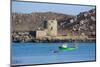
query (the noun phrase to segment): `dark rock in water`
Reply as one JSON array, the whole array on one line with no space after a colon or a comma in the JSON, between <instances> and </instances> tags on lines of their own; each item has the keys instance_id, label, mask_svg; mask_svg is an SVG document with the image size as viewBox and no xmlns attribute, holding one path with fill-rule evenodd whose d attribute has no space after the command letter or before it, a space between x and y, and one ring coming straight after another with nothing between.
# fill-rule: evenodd
<instances>
[{"instance_id":1,"label":"dark rock in water","mask_svg":"<svg viewBox=\"0 0 100 67\"><path fill-rule=\"evenodd\" d=\"M59 53L59 51L55 51L52 53Z\"/></svg>"}]
</instances>

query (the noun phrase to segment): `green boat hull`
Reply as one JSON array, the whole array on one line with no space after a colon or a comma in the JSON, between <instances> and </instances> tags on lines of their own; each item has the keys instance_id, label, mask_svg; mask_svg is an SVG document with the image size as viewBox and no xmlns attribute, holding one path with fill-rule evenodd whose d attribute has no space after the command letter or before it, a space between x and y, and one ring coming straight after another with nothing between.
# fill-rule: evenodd
<instances>
[{"instance_id":1,"label":"green boat hull","mask_svg":"<svg viewBox=\"0 0 100 67\"><path fill-rule=\"evenodd\" d=\"M65 51L69 51L76 50L78 48L71 47L67 48L61 47L59 47L59 50Z\"/></svg>"}]
</instances>

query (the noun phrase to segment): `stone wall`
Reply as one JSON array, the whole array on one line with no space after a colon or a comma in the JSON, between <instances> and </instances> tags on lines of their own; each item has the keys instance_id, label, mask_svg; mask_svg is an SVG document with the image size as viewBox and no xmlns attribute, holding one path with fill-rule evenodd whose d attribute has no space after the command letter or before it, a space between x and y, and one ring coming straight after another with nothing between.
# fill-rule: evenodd
<instances>
[{"instance_id":1,"label":"stone wall","mask_svg":"<svg viewBox=\"0 0 100 67\"><path fill-rule=\"evenodd\" d=\"M40 39L45 37L47 35L46 30L37 30L36 33L36 39Z\"/></svg>"}]
</instances>

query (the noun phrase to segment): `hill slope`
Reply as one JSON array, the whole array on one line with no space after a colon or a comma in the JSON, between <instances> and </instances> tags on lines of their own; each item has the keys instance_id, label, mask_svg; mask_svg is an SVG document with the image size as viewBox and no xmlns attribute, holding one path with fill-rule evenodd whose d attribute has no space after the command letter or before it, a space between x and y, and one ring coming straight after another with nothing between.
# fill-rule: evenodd
<instances>
[{"instance_id":1,"label":"hill slope","mask_svg":"<svg viewBox=\"0 0 100 67\"><path fill-rule=\"evenodd\" d=\"M96 35L96 13L95 9L90 10L85 12L82 12L76 16L69 15L57 13L51 12L38 13L24 14L12 13L12 24L11 22L12 31L33 31L39 28L43 29L44 22L43 24L43 22L47 20L53 19L57 19L58 23L58 33L61 34L67 34L64 32L70 32L74 31L78 33L79 34L83 33L91 37L95 37Z\"/></svg>"}]
</instances>

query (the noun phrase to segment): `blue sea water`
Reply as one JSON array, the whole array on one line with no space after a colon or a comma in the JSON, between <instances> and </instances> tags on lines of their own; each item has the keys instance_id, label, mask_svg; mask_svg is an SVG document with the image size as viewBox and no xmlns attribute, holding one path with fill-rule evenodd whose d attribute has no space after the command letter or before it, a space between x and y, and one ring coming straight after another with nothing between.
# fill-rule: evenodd
<instances>
[{"instance_id":1,"label":"blue sea water","mask_svg":"<svg viewBox=\"0 0 100 67\"><path fill-rule=\"evenodd\" d=\"M67 62L65 63L69 62L73 62L84 61L92 61L96 60L95 55L96 57L95 53L96 55L95 51L96 43L78 43L78 48L76 50L70 51L60 51L58 47L62 45L64 43L12 43L12 47L11 45L12 51L12 65L20 65L35 64L41 64L54 63ZM68 43L66 44L73 45L73 43L72 43ZM53 52L56 51L56 53Z\"/></svg>"}]
</instances>

